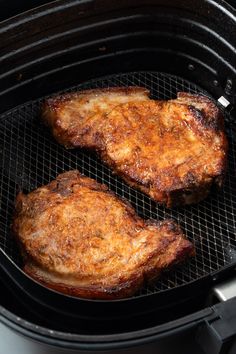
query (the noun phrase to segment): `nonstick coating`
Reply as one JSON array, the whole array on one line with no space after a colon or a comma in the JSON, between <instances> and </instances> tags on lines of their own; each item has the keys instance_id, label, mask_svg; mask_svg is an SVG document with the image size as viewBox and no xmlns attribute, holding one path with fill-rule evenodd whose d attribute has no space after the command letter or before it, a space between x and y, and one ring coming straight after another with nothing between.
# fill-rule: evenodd
<instances>
[{"instance_id":1,"label":"nonstick coating","mask_svg":"<svg viewBox=\"0 0 236 354\"><path fill-rule=\"evenodd\" d=\"M173 218L179 223L189 239L196 245L196 257L162 276L155 284L143 287L136 297L148 294L152 294L189 283L202 277L219 271L226 266L233 266L236 262L235 219L236 194L235 169L236 165L235 150L235 128L230 121L230 116L226 114L226 128L230 146L229 153L229 166L223 191L218 192L212 191L211 195L204 201L196 205L172 209L168 209L152 201L142 193L128 186L98 159L95 155L79 149L67 150L54 141L49 131L40 122L40 109L42 99L26 103L0 116L0 162L1 166L0 197L1 202L0 219L0 247L12 260L17 266L21 266L21 258L15 242L10 235L10 225L13 213L16 194L21 190L28 192L54 179L59 173L72 169L79 169L83 174L106 184L117 194L129 200L141 217L162 220L168 218ZM163 73L153 72L134 72L99 78L79 85L68 90L102 87L139 85L144 86L151 90L152 97L156 99L166 99L175 98L177 92L182 91L207 94L194 84L175 76Z\"/></svg>"}]
</instances>

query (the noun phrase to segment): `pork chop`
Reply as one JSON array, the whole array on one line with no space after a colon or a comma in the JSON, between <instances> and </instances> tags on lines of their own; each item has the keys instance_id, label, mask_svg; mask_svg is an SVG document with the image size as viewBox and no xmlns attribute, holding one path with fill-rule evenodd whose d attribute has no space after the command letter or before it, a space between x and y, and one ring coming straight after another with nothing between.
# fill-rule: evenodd
<instances>
[{"instance_id":1,"label":"pork chop","mask_svg":"<svg viewBox=\"0 0 236 354\"><path fill-rule=\"evenodd\" d=\"M192 243L186 239L178 225L173 220L166 220L161 222L145 221L136 214L134 210L128 203L114 195L106 186L80 174L77 170L60 174L54 181L27 194L19 193L16 199L16 208L12 226L12 230L20 245L23 255L25 272L38 281L48 287L74 296L97 299L110 299L123 298L135 294L145 282L155 279L163 271L193 255L195 251Z\"/></svg>"},{"instance_id":2,"label":"pork chop","mask_svg":"<svg viewBox=\"0 0 236 354\"><path fill-rule=\"evenodd\" d=\"M111 167L116 174L121 176L129 185L139 189L156 201L165 204L169 207L199 202L207 196L212 185L221 187L224 179L227 157L227 142L222 114L215 104L208 98L204 96L185 93L178 93L177 99L166 101L160 101L149 99L149 90L139 87L96 89L63 95L46 100L43 109L43 120L49 125L56 140L68 148L84 148L95 150L106 164Z\"/></svg>"}]
</instances>

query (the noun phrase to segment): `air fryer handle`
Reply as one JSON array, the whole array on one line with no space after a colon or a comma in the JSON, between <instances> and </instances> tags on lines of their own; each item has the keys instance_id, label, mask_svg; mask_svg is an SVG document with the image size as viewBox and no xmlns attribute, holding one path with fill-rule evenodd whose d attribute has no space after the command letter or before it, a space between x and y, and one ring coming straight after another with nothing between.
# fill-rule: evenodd
<instances>
[{"instance_id":1,"label":"air fryer handle","mask_svg":"<svg viewBox=\"0 0 236 354\"><path fill-rule=\"evenodd\" d=\"M236 297L231 299L213 306L213 314L206 318L203 324L199 327L197 332L196 339L203 351L207 354L236 354Z\"/></svg>"}]
</instances>

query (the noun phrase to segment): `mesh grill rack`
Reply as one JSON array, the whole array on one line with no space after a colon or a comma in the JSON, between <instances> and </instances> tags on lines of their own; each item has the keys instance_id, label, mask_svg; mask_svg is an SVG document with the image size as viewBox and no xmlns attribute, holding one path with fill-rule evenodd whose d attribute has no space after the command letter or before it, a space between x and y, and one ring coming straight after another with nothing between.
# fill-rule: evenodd
<instances>
[{"instance_id":1,"label":"mesh grill rack","mask_svg":"<svg viewBox=\"0 0 236 354\"><path fill-rule=\"evenodd\" d=\"M95 155L81 150L67 150L55 142L50 133L41 123L39 118L41 99L20 106L0 116L0 152L1 156L0 189L0 247L17 265L21 267L21 259L15 243L10 234L10 225L14 208L14 201L18 190L30 191L48 182L64 171L77 168L86 175L108 185L111 190L130 201L140 216L160 220L168 218L172 218L178 222L191 241L196 245L196 257L184 264L165 274L154 284L147 286L140 291L137 296L153 293L182 285L219 270L227 265L234 265L236 261L236 227L235 223L236 191L236 180L235 176L236 158L235 154L236 144L236 128L226 118L226 128L230 144L229 155L229 167L223 191L214 194L214 192L204 201L197 205L177 208L171 210L159 205L140 192L126 185L120 178L113 175L111 170L105 166ZM135 72L105 77L87 82L67 90L95 88L114 86L128 86L133 85L144 86L151 90L152 97L158 99L168 99L176 97L177 91L184 91L194 93L206 93L194 84L175 76L162 73L150 72Z\"/></svg>"}]
</instances>

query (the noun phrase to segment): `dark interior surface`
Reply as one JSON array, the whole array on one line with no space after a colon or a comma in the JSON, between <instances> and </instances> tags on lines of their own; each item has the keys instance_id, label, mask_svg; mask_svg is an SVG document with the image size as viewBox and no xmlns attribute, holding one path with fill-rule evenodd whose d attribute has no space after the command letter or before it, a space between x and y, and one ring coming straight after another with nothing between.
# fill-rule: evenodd
<instances>
[{"instance_id":1,"label":"dark interior surface","mask_svg":"<svg viewBox=\"0 0 236 354\"><path fill-rule=\"evenodd\" d=\"M7 0L9 1L4 0L0 0L0 9L1 7L0 16L0 21L3 21L7 19L17 15L28 10L32 9L50 2L51 1L45 0L20 0L22 1L14 0Z\"/></svg>"},{"instance_id":2,"label":"dark interior surface","mask_svg":"<svg viewBox=\"0 0 236 354\"><path fill-rule=\"evenodd\" d=\"M19 104L64 89L93 78L123 72L146 71L166 72L186 79L198 85L218 99L224 93L234 104L235 96L234 82L236 74L235 63L235 36L231 35L235 24L235 17L228 15L234 10L222 0L216 2L204 0L199 7L198 1L188 1L154 0L146 2L142 0L116 1L99 0L101 1L60 1L32 13L26 21L24 15L20 15L17 19L11 19L5 22L0 29L1 41L0 46L1 52L0 95L2 103L0 110L3 112Z\"/></svg>"},{"instance_id":3,"label":"dark interior surface","mask_svg":"<svg viewBox=\"0 0 236 354\"><path fill-rule=\"evenodd\" d=\"M145 320L132 321L137 327L144 326L150 321L161 323L197 310L206 304L206 293L217 277L224 277L223 268L235 265L235 194L235 113L236 37L231 34L236 27L236 13L223 1L202 1L200 7L198 1L145 0L115 1L98 0L85 2L75 1L59 1L57 6L51 5L29 15L21 15L15 19L10 19L0 26L0 63L1 67L0 82L1 116L0 120L1 164L1 213L0 217L1 249L20 266L20 259L18 251L9 235L9 226L12 215L15 195L21 188L28 191L54 178L58 173L71 168L78 168L85 174L107 184L117 193L127 198L144 217L161 219L171 217L178 221L197 248L197 257L187 264L164 276L153 286L146 287L135 297L136 301L147 298L142 311L150 303ZM39 108L42 97L72 88L105 87L113 85L135 85L150 87L154 99L175 97L177 91L202 92L209 95L216 101L223 94L230 102L229 112L225 111L227 133L230 142L229 167L224 189L220 194L213 191L208 199L196 206L169 210L155 204L142 194L128 187L111 173L95 156L78 150L69 152L57 145L39 121ZM209 282L198 283L198 291L189 293L185 288L174 297L177 304L185 298L185 302L167 315L164 306L162 313L159 306L168 300L163 291L176 290L207 275ZM54 313L49 319L57 329L61 326ZM25 283L19 296L23 298L28 289ZM162 300L151 300L151 294L160 294ZM148 316L156 303L157 309L153 317ZM77 323L72 321L71 327L75 332ZM11 270L10 266L5 266L4 271ZM132 322L126 322L128 331Z\"/></svg>"}]
</instances>

